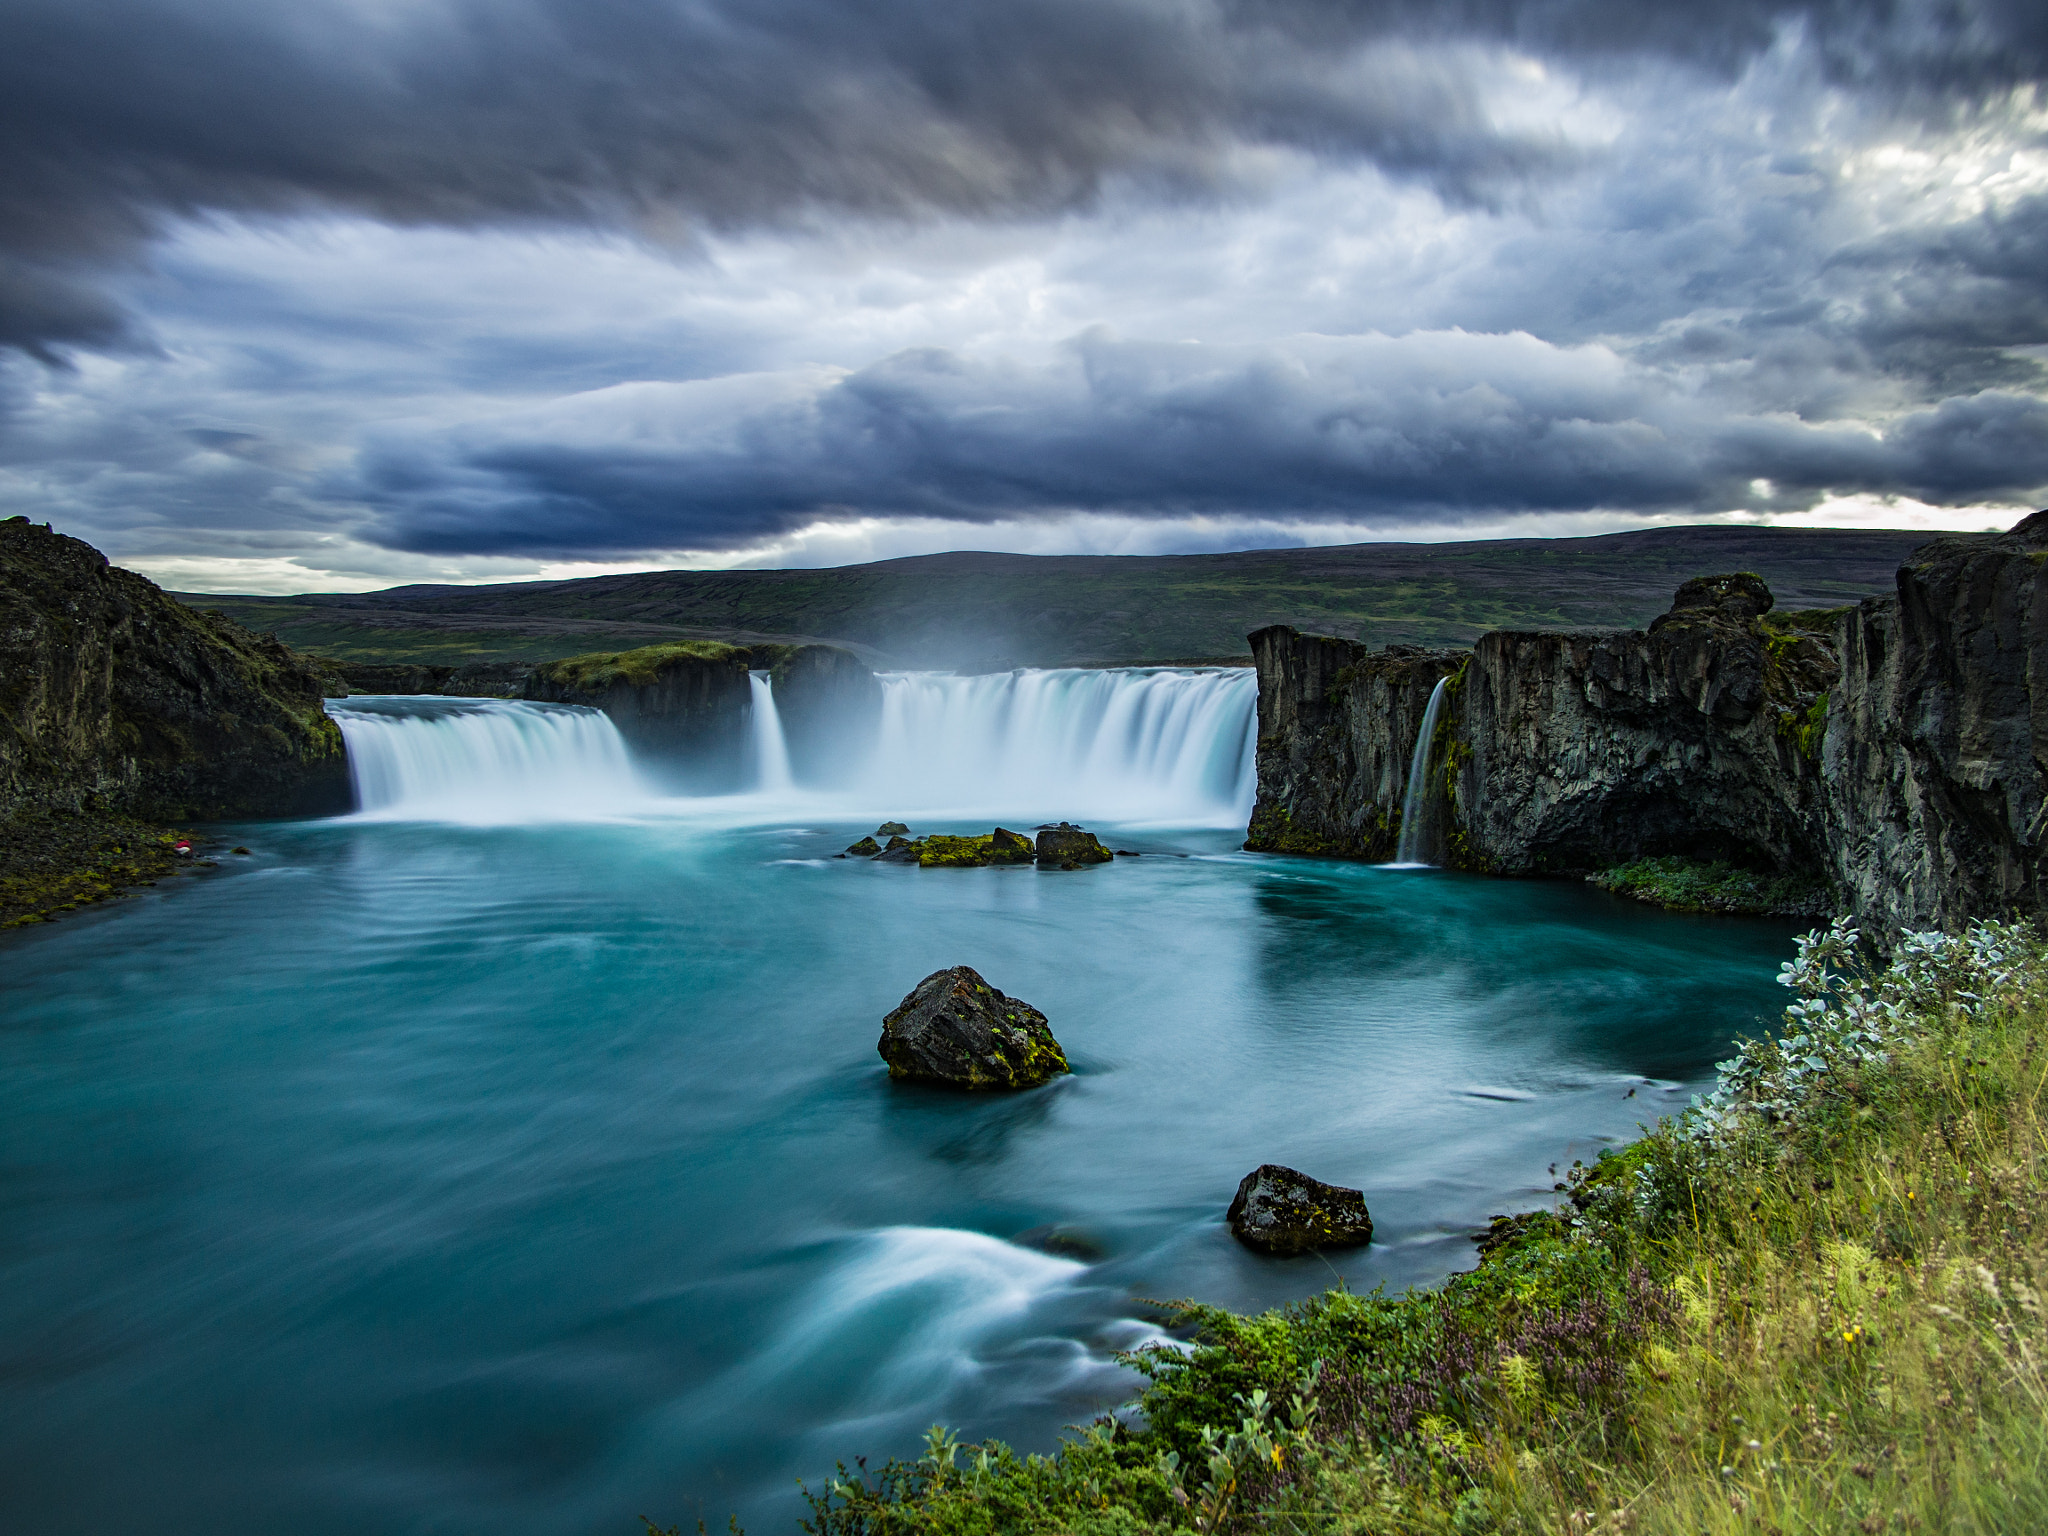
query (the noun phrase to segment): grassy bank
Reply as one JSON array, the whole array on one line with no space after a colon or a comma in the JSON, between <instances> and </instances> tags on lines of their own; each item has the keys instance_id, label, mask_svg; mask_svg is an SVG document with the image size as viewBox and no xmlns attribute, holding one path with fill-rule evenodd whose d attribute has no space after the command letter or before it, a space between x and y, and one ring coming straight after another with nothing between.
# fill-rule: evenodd
<instances>
[{"instance_id":1,"label":"grassy bank","mask_svg":"<svg viewBox=\"0 0 2048 1536\"><path fill-rule=\"evenodd\" d=\"M1808 936L1783 978L1796 994L1781 1041L1746 1044L1707 1101L1560 1182L1558 1209L1497 1222L1479 1268L1435 1290L1394 1297L1337 1293L1253 1318L1190 1305L1177 1314L1199 1342L1132 1358L1151 1381L1131 1422L1101 1419L1046 1458L934 1436L924 1458L841 1475L814 1495L808 1529L822 1536L970 1536L993 1531L1128 1536L1141 1532L2009 1532L2048 1529L2048 1444L2042 1372L2042 1092L2048 1061L2048 958L2029 929L1986 925L1963 937L1911 936L1882 973L1860 964L1854 931L1843 924Z\"/></svg>"},{"instance_id":2,"label":"grassy bank","mask_svg":"<svg viewBox=\"0 0 2048 1536\"><path fill-rule=\"evenodd\" d=\"M26 810L0 822L0 930L42 922L196 868L196 863L175 852L179 840L194 841L193 836L124 816L98 813Z\"/></svg>"},{"instance_id":3,"label":"grassy bank","mask_svg":"<svg viewBox=\"0 0 2048 1536\"><path fill-rule=\"evenodd\" d=\"M1642 859L1588 876L1589 882L1616 894L1674 910L1731 914L1824 917L1833 904L1826 883L1815 875L1767 875L1728 863L1672 856Z\"/></svg>"}]
</instances>

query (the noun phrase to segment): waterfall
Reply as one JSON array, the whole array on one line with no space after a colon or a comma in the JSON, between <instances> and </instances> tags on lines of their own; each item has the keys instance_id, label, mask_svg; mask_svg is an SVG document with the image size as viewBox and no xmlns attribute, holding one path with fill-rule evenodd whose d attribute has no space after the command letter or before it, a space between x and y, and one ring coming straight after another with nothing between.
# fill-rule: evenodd
<instances>
[{"instance_id":1,"label":"waterfall","mask_svg":"<svg viewBox=\"0 0 2048 1536\"><path fill-rule=\"evenodd\" d=\"M793 780L786 740L768 673L751 671L750 748L754 788L763 793L783 794L791 790Z\"/></svg>"},{"instance_id":2,"label":"waterfall","mask_svg":"<svg viewBox=\"0 0 2048 1536\"><path fill-rule=\"evenodd\" d=\"M1241 825L1248 819L1254 794L1256 677L1251 669L1128 669L1027 670L976 676L921 673L885 674L881 736L864 787L872 803L1036 819L1089 817L1195 825Z\"/></svg>"},{"instance_id":3,"label":"waterfall","mask_svg":"<svg viewBox=\"0 0 2048 1536\"><path fill-rule=\"evenodd\" d=\"M1413 752L1404 800L1395 863L1424 864L1424 824L1429 803L1427 792L1428 770L1434 738L1448 679L1439 679L1429 697Z\"/></svg>"},{"instance_id":4,"label":"waterfall","mask_svg":"<svg viewBox=\"0 0 2048 1536\"><path fill-rule=\"evenodd\" d=\"M359 812L378 819L494 823L591 819L638 809L648 799L616 727L602 712L585 708L501 700L428 697L376 697L330 702L327 709L344 734Z\"/></svg>"}]
</instances>

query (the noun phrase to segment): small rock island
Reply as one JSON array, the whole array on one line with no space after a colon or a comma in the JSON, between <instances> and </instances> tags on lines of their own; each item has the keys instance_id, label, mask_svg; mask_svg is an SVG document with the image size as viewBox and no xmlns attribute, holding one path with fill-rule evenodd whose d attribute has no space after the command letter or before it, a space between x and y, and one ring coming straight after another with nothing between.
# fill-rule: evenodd
<instances>
[{"instance_id":1,"label":"small rock island","mask_svg":"<svg viewBox=\"0 0 2048 1536\"><path fill-rule=\"evenodd\" d=\"M964 964L930 974L886 1017L878 1048L893 1078L935 1082L969 1090L1034 1088L1072 1070L1043 1013L989 985L976 971Z\"/></svg>"},{"instance_id":2,"label":"small rock island","mask_svg":"<svg viewBox=\"0 0 2048 1536\"><path fill-rule=\"evenodd\" d=\"M1374 1226L1361 1191L1325 1183L1282 1165L1265 1164L1244 1177L1225 1216L1235 1237L1250 1248L1276 1256L1292 1256L1325 1247L1359 1246L1370 1242Z\"/></svg>"}]
</instances>

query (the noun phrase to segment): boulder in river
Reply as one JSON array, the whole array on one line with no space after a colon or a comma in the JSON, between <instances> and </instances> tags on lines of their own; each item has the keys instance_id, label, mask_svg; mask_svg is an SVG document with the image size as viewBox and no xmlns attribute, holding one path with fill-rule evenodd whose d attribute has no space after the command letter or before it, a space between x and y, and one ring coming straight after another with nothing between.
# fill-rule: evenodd
<instances>
[{"instance_id":1,"label":"boulder in river","mask_svg":"<svg viewBox=\"0 0 2048 1536\"><path fill-rule=\"evenodd\" d=\"M885 1020L878 1048L893 1077L937 1082L972 1090L1032 1088L1071 1070L1042 1012L995 989L970 967L957 966L928 975Z\"/></svg>"},{"instance_id":2,"label":"boulder in river","mask_svg":"<svg viewBox=\"0 0 2048 1536\"><path fill-rule=\"evenodd\" d=\"M1241 1181L1226 1218L1234 1236L1250 1248L1277 1256L1290 1256L1325 1247L1358 1246L1369 1242L1374 1228L1361 1191L1327 1184L1284 1166L1268 1164L1259 1167Z\"/></svg>"},{"instance_id":3,"label":"boulder in river","mask_svg":"<svg viewBox=\"0 0 2048 1536\"><path fill-rule=\"evenodd\" d=\"M1090 864L1109 862L1114 856L1100 841L1097 836L1069 823L1064 822L1038 830L1034 855L1039 864L1062 868L1077 868Z\"/></svg>"}]
</instances>

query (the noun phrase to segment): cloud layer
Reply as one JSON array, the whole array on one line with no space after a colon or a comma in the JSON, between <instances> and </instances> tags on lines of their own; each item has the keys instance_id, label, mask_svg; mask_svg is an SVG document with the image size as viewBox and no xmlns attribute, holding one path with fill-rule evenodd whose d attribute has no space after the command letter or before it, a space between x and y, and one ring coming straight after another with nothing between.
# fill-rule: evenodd
<instances>
[{"instance_id":1,"label":"cloud layer","mask_svg":"<svg viewBox=\"0 0 2048 1536\"><path fill-rule=\"evenodd\" d=\"M309 572L494 574L524 562L744 551L833 524L973 530L1148 519L1198 545L1224 527L1456 527L1524 516L1788 515L1849 495L1947 506L2026 505L2048 492L2041 358L2048 353L2047 11L2018 3L1684 4L1162 0L426 0L4 2L10 45L0 56L0 355L0 497L143 560L301 561Z\"/></svg>"}]
</instances>

